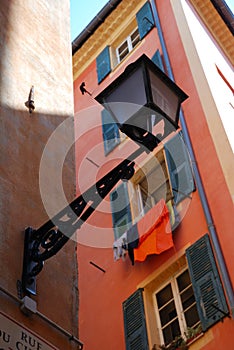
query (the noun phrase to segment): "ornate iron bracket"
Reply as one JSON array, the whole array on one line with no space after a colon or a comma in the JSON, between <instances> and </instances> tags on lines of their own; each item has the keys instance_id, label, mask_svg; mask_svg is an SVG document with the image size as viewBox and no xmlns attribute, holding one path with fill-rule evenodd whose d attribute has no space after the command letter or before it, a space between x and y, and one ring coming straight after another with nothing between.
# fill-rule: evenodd
<instances>
[{"instance_id":1,"label":"ornate iron bracket","mask_svg":"<svg viewBox=\"0 0 234 350\"><path fill-rule=\"evenodd\" d=\"M39 228L35 229L29 227L25 230L24 253L22 280L22 288L25 293L36 295L36 277L41 271L44 265L44 261L58 253L71 237L91 215L106 196L120 180L127 181L134 175L134 159L145 151L141 148L139 148L102 178L95 184L82 194L75 199L66 207Z\"/></svg>"}]
</instances>

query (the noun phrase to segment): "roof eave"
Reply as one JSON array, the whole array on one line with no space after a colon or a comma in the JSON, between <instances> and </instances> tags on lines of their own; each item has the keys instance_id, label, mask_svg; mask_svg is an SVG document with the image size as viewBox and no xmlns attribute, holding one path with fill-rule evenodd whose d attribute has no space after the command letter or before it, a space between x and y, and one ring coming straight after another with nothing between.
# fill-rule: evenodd
<instances>
[{"instance_id":1,"label":"roof eave","mask_svg":"<svg viewBox=\"0 0 234 350\"><path fill-rule=\"evenodd\" d=\"M122 0L110 0L102 9L93 19L79 35L73 40L72 45L72 55L76 54L75 53L88 39L97 29L105 20L110 14L118 5Z\"/></svg>"}]
</instances>

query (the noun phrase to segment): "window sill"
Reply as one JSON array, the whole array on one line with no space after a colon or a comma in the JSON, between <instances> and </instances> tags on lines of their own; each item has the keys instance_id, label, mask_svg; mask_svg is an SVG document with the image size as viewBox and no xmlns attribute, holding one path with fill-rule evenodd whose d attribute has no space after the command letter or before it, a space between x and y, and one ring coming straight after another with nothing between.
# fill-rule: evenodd
<instances>
[{"instance_id":1,"label":"window sill","mask_svg":"<svg viewBox=\"0 0 234 350\"><path fill-rule=\"evenodd\" d=\"M188 339L186 344L190 350L192 350L198 347L195 344L198 340L204 336L204 334L202 331L201 333L197 335L193 338L192 337L189 341Z\"/></svg>"},{"instance_id":2,"label":"window sill","mask_svg":"<svg viewBox=\"0 0 234 350\"><path fill-rule=\"evenodd\" d=\"M188 340L187 340L185 344L181 344L180 346L176 346L172 341L172 343L167 345L168 346L160 346L159 349L166 350L193 350L198 349L197 344L196 342L205 335L204 334L202 331L201 333L200 333L192 338ZM155 350L154 348L151 350Z\"/></svg>"},{"instance_id":3,"label":"window sill","mask_svg":"<svg viewBox=\"0 0 234 350\"><path fill-rule=\"evenodd\" d=\"M113 64L111 75L112 74L124 65L124 63L126 63L133 53L134 53L144 40L143 38L142 40L140 40L132 50L119 62L115 62L114 66Z\"/></svg>"}]
</instances>

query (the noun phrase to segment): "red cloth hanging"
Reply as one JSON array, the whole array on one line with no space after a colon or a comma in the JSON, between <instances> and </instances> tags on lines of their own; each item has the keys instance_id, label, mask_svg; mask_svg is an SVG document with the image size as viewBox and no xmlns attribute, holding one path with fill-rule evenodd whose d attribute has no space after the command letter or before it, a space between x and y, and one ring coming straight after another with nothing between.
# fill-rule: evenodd
<instances>
[{"instance_id":1,"label":"red cloth hanging","mask_svg":"<svg viewBox=\"0 0 234 350\"><path fill-rule=\"evenodd\" d=\"M134 261L144 261L148 255L153 254L159 254L173 247L172 232L171 230L169 213L164 199L163 199L155 206L137 223L139 235L139 243L138 248L134 248Z\"/></svg>"}]
</instances>

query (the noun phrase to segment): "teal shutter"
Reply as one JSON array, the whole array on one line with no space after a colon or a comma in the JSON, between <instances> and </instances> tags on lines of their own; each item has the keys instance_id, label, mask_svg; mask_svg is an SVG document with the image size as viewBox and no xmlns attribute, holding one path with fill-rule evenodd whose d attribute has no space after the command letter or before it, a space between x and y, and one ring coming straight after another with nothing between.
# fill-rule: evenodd
<instances>
[{"instance_id":1,"label":"teal shutter","mask_svg":"<svg viewBox=\"0 0 234 350\"><path fill-rule=\"evenodd\" d=\"M124 182L122 184L118 186L115 190L110 193L110 197L112 214L112 218L115 237L115 239L117 239L126 231L127 231L131 224L131 214L129 198L128 193L127 184L128 183Z\"/></svg>"},{"instance_id":2,"label":"teal shutter","mask_svg":"<svg viewBox=\"0 0 234 350\"><path fill-rule=\"evenodd\" d=\"M154 21L150 4L148 3L150 2L146 2L136 15L136 17L138 25L138 29L140 37L140 39L143 39L148 32L154 27Z\"/></svg>"},{"instance_id":3,"label":"teal shutter","mask_svg":"<svg viewBox=\"0 0 234 350\"><path fill-rule=\"evenodd\" d=\"M105 109L103 109L101 113L102 123L102 132L103 136L104 146L105 155L106 155L121 142L120 141L119 129L117 125L114 121L113 118L109 112Z\"/></svg>"},{"instance_id":4,"label":"teal shutter","mask_svg":"<svg viewBox=\"0 0 234 350\"><path fill-rule=\"evenodd\" d=\"M165 145L166 158L174 197L174 201L176 204L185 198L189 196L190 193L194 191L195 187L192 171L189 158L187 149L182 137L180 133L179 133L169 140Z\"/></svg>"},{"instance_id":5,"label":"teal shutter","mask_svg":"<svg viewBox=\"0 0 234 350\"><path fill-rule=\"evenodd\" d=\"M139 289L126 300L123 304L124 325L125 333L126 350L149 350L148 342L146 325L144 307L143 300L142 289Z\"/></svg>"},{"instance_id":6,"label":"teal shutter","mask_svg":"<svg viewBox=\"0 0 234 350\"><path fill-rule=\"evenodd\" d=\"M189 269L198 311L202 326L203 331L205 331L214 324L220 320L226 315L228 314L228 309L220 279L215 261L210 242L208 234L206 234L185 251L188 262Z\"/></svg>"},{"instance_id":7,"label":"teal shutter","mask_svg":"<svg viewBox=\"0 0 234 350\"><path fill-rule=\"evenodd\" d=\"M152 60L154 64L156 64L164 73L164 68L163 63L160 52L158 49L153 56L151 60Z\"/></svg>"},{"instance_id":8,"label":"teal shutter","mask_svg":"<svg viewBox=\"0 0 234 350\"><path fill-rule=\"evenodd\" d=\"M109 46L106 46L105 48L99 55L96 59L96 66L97 70L98 82L99 84L111 71L111 64L110 59Z\"/></svg>"}]
</instances>

